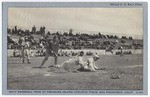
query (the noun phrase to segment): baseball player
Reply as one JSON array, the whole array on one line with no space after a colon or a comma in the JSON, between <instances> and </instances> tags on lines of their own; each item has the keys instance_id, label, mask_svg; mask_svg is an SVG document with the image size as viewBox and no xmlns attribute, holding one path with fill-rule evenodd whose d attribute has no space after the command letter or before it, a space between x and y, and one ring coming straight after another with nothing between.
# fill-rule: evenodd
<instances>
[{"instance_id":1,"label":"baseball player","mask_svg":"<svg viewBox=\"0 0 150 97\"><path fill-rule=\"evenodd\" d=\"M30 46L30 44L28 40L24 38L26 37L22 36L19 38L18 44L19 43L20 54L20 58L22 61L23 64L25 60L25 57L27 59L27 63L31 63L29 61L29 54L30 50L29 52Z\"/></svg>"},{"instance_id":2,"label":"baseball player","mask_svg":"<svg viewBox=\"0 0 150 97\"><path fill-rule=\"evenodd\" d=\"M24 56L23 52L24 53L25 40L25 38L22 34L18 41L19 45L19 49L20 53L19 51L20 55L20 61L21 59L24 64L23 54Z\"/></svg>"},{"instance_id":3,"label":"baseball player","mask_svg":"<svg viewBox=\"0 0 150 97\"><path fill-rule=\"evenodd\" d=\"M57 66L57 62L58 54L57 56L59 48L59 43L56 36L54 36L53 41L49 40L47 42L45 48L46 46L46 53L45 57L42 62L40 66L41 69L42 67L48 59L50 55L53 55L55 59L53 60L55 61L53 66L52 67L53 67ZM48 66L50 67L52 66Z\"/></svg>"},{"instance_id":4,"label":"baseball player","mask_svg":"<svg viewBox=\"0 0 150 97\"><path fill-rule=\"evenodd\" d=\"M59 42L57 37L55 36L54 35L53 42L51 44L52 49L54 58L54 66L57 66L58 53L59 49Z\"/></svg>"},{"instance_id":5,"label":"baseball player","mask_svg":"<svg viewBox=\"0 0 150 97\"><path fill-rule=\"evenodd\" d=\"M99 67L96 67L95 63L99 58L99 56L97 55L92 55L94 56L89 58L86 60L82 58L84 57L82 57L84 54L84 52L82 52L81 51L80 56L72 58L59 65L57 65L58 68L62 67L66 65L72 65L81 67L77 70L80 71L87 71L94 72L99 69L97 68Z\"/></svg>"},{"instance_id":6,"label":"baseball player","mask_svg":"<svg viewBox=\"0 0 150 97\"><path fill-rule=\"evenodd\" d=\"M30 57L30 41L29 40L25 40L25 44L23 54L24 54L23 57L23 63L26 58L28 64L32 63L29 61Z\"/></svg>"},{"instance_id":7,"label":"baseball player","mask_svg":"<svg viewBox=\"0 0 150 97\"><path fill-rule=\"evenodd\" d=\"M123 48L121 44L120 47L120 56L121 58L124 54L123 53Z\"/></svg>"}]
</instances>

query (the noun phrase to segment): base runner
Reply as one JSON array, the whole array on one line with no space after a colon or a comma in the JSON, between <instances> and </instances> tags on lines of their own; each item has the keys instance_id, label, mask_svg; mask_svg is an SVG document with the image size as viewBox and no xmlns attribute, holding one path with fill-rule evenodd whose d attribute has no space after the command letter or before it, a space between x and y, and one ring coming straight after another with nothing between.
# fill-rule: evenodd
<instances>
[{"instance_id":1,"label":"base runner","mask_svg":"<svg viewBox=\"0 0 150 97\"><path fill-rule=\"evenodd\" d=\"M99 67L96 67L95 63L98 59L99 61L99 56L97 55L93 55L93 57L91 57L86 60L84 60L82 56L84 55L84 52L82 52L81 51L80 56L73 58L70 59L59 65L58 64L58 68L62 67L66 65L72 65L81 67L76 70L79 71L88 71L93 72L99 69L97 68Z\"/></svg>"}]
</instances>

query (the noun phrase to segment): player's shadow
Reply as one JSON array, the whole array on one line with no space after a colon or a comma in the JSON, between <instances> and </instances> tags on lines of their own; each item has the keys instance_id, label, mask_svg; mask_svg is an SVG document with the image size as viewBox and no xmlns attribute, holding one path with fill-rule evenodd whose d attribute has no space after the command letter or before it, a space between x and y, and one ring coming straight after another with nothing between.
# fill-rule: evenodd
<instances>
[{"instance_id":1,"label":"player's shadow","mask_svg":"<svg viewBox=\"0 0 150 97\"><path fill-rule=\"evenodd\" d=\"M77 70L77 71L82 72L91 72L91 70L80 68L78 69ZM98 68L100 69L96 69L99 70L106 70L106 68Z\"/></svg>"},{"instance_id":2,"label":"player's shadow","mask_svg":"<svg viewBox=\"0 0 150 97\"><path fill-rule=\"evenodd\" d=\"M10 62L12 63L7 63L10 64L22 64L24 63L20 63Z\"/></svg>"},{"instance_id":3,"label":"player's shadow","mask_svg":"<svg viewBox=\"0 0 150 97\"><path fill-rule=\"evenodd\" d=\"M82 69L84 68L81 68L77 69L77 71L82 72L90 72L90 70Z\"/></svg>"},{"instance_id":4,"label":"player's shadow","mask_svg":"<svg viewBox=\"0 0 150 97\"><path fill-rule=\"evenodd\" d=\"M45 67L33 67L31 68L38 69L47 68Z\"/></svg>"}]
</instances>

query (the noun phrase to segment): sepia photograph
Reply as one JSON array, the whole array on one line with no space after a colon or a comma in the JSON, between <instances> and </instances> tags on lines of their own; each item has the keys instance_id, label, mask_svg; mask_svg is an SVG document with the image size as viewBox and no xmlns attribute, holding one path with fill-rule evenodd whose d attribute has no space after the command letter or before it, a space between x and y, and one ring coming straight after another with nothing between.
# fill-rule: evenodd
<instances>
[{"instance_id":1,"label":"sepia photograph","mask_svg":"<svg viewBox=\"0 0 150 97\"><path fill-rule=\"evenodd\" d=\"M58 7L60 6L52 7L33 7L29 6L23 7L24 6L15 7L15 6L7 8L7 27L6 32L7 38L6 46L7 44L7 69L7 80L6 84L7 90L17 90L23 90L16 93L31 93L25 90L43 90L41 91L50 90L56 90L57 93L61 92L61 94L63 90L72 90L68 93L79 93L82 92L86 93L86 90L96 90L93 93L102 90L113 90L132 91L140 91L144 90L144 70L144 41L143 39L145 34L143 28L144 19L143 15L144 11L140 4L136 6L137 3L133 3L134 7L83 7ZM114 3L110 3L110 6L118 6ZM47 91L49 94L54 93L53 91ZM110 91L104 93L114 93ZM120 3L118 4L122 5L125 3ZM73 90L78 90L75 92ZM128 6L130 6L128 2Z\"/></svg>"}]
</instances>

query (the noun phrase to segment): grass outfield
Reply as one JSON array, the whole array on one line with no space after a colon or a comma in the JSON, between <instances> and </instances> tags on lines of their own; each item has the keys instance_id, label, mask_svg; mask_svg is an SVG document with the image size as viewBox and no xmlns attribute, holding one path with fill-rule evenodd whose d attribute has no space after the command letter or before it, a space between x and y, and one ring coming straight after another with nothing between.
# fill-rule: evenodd
<instances>
[{"instance_id":1,"label":"grass outfield","mask_svg":"<svg viewBox=\"0 0 150 97\"><path fill-rule=\"evenodd\" d=\"M63 67L59 69L49 68L48 67L48 66L53 64L53 57L49 57L49 59L44 66L45 68L39 69L41 68L37 68L41 63L44 57L37 57L31 58L31 64L22 64L19 58L8 58L8 89L23 90L75 90L98 90L111 89L118 90L116 89L134 90L138 90L143 89L143 56L140 54L136 55L125 55L124 57L120 57L115 55L108 56L106 55L102 55L100 56L100 60L96 62L97 67L101 69L96 72L71 72L78 67L73 67L69 66L67 67L69 71L65 71ZM63 62L68 59L70 58L68 57L59 57L58 62L59 64ZM112 78L113 75L119 76L121 78Z\"/></svg>"}]
</instances>

